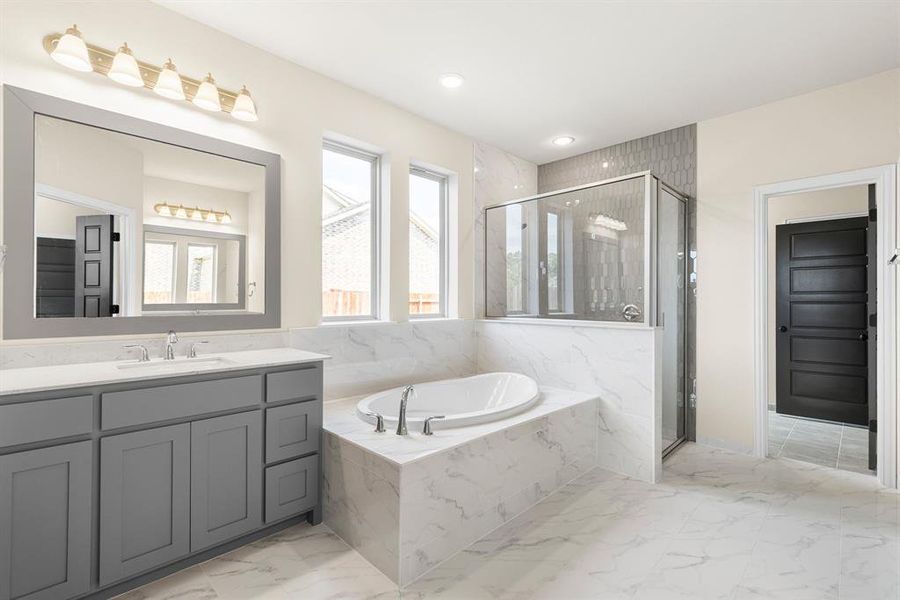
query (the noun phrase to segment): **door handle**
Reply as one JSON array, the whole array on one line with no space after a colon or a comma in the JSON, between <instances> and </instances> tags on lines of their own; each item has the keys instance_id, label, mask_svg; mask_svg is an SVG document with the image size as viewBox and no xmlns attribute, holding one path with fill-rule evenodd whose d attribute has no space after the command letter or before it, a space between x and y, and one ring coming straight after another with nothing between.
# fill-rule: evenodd
<instances>
[{"instance_id":1,"label":"door handle","mask_svg":"<svg viewBox=\"0 0 900 600\"><path fill-rule=\"evenodd\" d=\"M859 340L864 341L868 340L868 336L869 337L867 332L864 331L859 333L858 338Z\"/></svg>"},{"instance_id":2,"label":"door handle","mask_svg":"<svg viewBox=\"0 0 900 600\"><path fill-rule=\"evenodd\" d=\"M782 333L784 333L788 331L788 327L783 325L779 327L779 331Z\"/></svg>"}]
</instances>

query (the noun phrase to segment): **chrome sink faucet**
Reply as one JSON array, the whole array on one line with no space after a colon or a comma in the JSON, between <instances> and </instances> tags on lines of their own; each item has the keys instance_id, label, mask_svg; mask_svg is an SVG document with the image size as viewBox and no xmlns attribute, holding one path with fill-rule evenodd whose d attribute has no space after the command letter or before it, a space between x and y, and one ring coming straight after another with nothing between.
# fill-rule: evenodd
<instances>
[{"instance_id":1,"label":"chrome sink faucet","mask_svg":"<svg viewBox=\"0 0 900 600\"><path fill-rule=\"evenodd\" d=\"M408 433L406 415L407 404L410 394L415 394L414 386L410 385L404 389L401 395L399 416L398 419L398 424L396 434L399 435L407 435Z\"/></svg>"},{"instance_id":2,"label":"chrome sink faucet","mask_svg":"<svg viewBox=\"0 0 900 600\"><path fill-rule=\"evenodd\" d=\"M175 356L174 351L174 346L178 341L177 333L173 330L169 330L167 336L164 359L167 360L174 360Z\"/></svg>"}]
</instances>

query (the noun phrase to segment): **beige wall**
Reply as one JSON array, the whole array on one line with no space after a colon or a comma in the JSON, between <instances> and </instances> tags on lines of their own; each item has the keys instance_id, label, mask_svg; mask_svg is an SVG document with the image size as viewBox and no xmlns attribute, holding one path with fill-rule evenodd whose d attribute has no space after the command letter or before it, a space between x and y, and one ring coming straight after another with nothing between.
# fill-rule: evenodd
<instances>
[{"instance_id":1,"label":"beige wall","mask_svg":"<svg viewBox=\"0 0 900 600\"><path fill-rule=\"evenodd\" d=\"M748 451L753 447L753 188L758 185L893 163L900 159L900 69L698 123L698 377L697 429L699 440Z\"/></svg>"},{"instance_id":2,"label":"beige wall","mask_svg":"<svg viewBox=\"0 0 900 600\"><path fill-rule=\"evenodd\" d=\"M458 190L458 288L456 302L461 317L472 318L473 219L472 186L473 152L472 140L359 91L288 62L148 2L31 2L0 2L0 79L5 83L280 154L282 158L282 326L315 326L320 320L321 252L320 248L321 190L321 143L324 132L338 133L384 149L390 169L388 182L389 229L390 319L407 319L408 167L410 161L439 166L458 175L454 182ZM64 28L77 22L88 42L114 49L126 39L138 58L161 64L170 55L184 74L196 77L211 71L223 88L238 89L246 83L258 104L260 121L249 125L223 115L206 113L185 103L166 101L147 91L130 89L94 75L74 72L58 65L45 54L40 40L47 34Z\"/></svg>"},{"instance_id":3,"label":"beige wall","mask_svg":"<svg viewBox=\"0 0 900 600\"><path fill-rule=\"evenodd\" d=\"M860 185L840 188L772 197L768 202L767 274L768 284L767 336L768 380L768 403L774 408L776 401L776 321L776 226L784 224L787 220L838 217L853 214L866 214L868 207L868 186Z\"/></svg>"}]
</instances>

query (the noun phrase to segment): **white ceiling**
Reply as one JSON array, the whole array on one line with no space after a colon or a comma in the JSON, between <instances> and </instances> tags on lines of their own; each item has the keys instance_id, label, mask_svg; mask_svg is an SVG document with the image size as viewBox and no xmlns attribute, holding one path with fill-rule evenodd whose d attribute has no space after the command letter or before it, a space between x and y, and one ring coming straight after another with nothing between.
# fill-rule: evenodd
<instances>
[{"instance_id":1,"label":"white ceiling","mask_svg":"<svg viewBox=\"0 0 900 600\"><path fill-rule=\"evenodd\" d=\"M385 99L412 112L536 162L543 163L879 72L900 65L900 3L892 1L622 2L399 1L291 2L268 0L159 0L160 4L294 62ZM467 81L460 89L446 90L437 84L438 75L445 72L461 72ZM576 143L564 148L553 146L550 139L562 133L576 136Z\"/></svg>"}]
</instances>

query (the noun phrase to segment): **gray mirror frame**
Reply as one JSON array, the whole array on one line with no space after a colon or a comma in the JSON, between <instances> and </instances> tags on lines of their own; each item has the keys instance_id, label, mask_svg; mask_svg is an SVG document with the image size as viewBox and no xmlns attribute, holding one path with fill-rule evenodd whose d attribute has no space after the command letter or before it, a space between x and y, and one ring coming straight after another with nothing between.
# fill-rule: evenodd
<instances>
[{"instance_id":1,"label":"gray mirror frame","mask_svg":"<svg viewBox=\"0 0 900 600\"><path fill-rule=\"evenodd\" d=\"M3 85L3 234L7 252L3 274L3 339L20 339L157 333L173 329L179 331L213 331L279 328L281 295L280 227L281 159L279 155L15 87ZM34 115L43 115L260 165L265 168L265 314L181 315L161 315L101 318L35 318L34 307L35 272L34 267Z\"/></svg>"}]
</instances>

